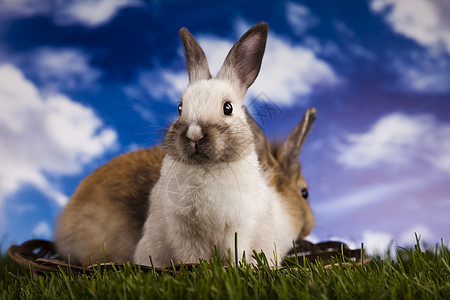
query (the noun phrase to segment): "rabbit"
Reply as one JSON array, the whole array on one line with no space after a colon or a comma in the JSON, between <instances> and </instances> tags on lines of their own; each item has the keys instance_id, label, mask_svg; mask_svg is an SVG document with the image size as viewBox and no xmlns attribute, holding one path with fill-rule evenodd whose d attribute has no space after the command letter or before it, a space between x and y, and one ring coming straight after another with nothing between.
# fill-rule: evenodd
<instances>
[{"instance_id":1,"label":"rabbit","mask_svg":"<svg viewBox=\"0 0 450 300\"><path fill-rule=\"evenodd\" d=\"M301 165L298 160L301 150L308 135L317 116L317 111L314 107L310 107L305 113L302 119L291 132L283 143L279 143L269 142L263 131L249 114L247 119L254 135L255 145L264 174L268 181L268 186L275 191L286 215L285 224L287 228L291 227L296 239L308 236L311 232L315 224L315 219L309 203L309 193L308 186L301 172Z\"/></svg>"},{"instance_id":2,"label":"rabbit","mask_svg":"<svg viewBox=\"0 0 450 300\"><path fill-rule=\"evenodd\" d=\"M87 264L104 259L118 263L129 261L142 234L144 223L149 205L148 197L160 175L161 164L165 154L163 148L159 146L127 153L113 159L84 179L61 214L56 228L55 241L58 252L63 258L69 255L72 262ZM277 145L269 143L262 130L245 110L246 120L252 131L256 150L261 167L269 187L275 192L287 217L282 217L295 237L303 237L309 234L314 225L314 218L308 203L307 186L300 172L300 165L296 159L316 117L316 110L311 107L283 144ZM105 243L107 252L102 251ZM150 204L150 215L152 209Z\"/></svg>"},{"instance_id":3,"label":"rabbit","mask_svg":"<svg viewBox=\"0 0 450 300\"><path fill-rule=\"evenodd\" d=\"M138 242L142 234L142 229L147 215L149 194L159 177L162 160L164 156L164 150L160 145L151 148L138 150L115 157L111 161L95 171L83 180L60 216L56 229L55 243L60 254L65 258L70 254L72 262L87 264L105 260L121 263L131 260ZM286 210L290 215L296 236L300 238L307 236L314 226L314 218L308 203L308 191L306 183L301 174L297 157L313 123L316 115L315 108L309 108L302 120L292 132L284 143L278 145L270 143L259 126L248 113L247 120L253 132L257 152L270 186L276 190L284 204ZM284 153L290 153L282 155L279 149L285 149ZM104 242L106 247L104 253Z\"/></svg>"},{"instance_id":4,"label":"rabbit","mask_svg":"<svg viewBox=\"0 0 450 300\"><path fill-rule=\"evenodd\" d=\"M276 175L270 178L266 177L255 146L255 138L243 104L245 94L259 73L266 44L268 29L267 23L261 22L248 30L231 49L216 77L211 76L204 52L186 28L180 29L180 36L184 47L189 79L189 84L182 96L178 109L180 115L168 129L164 142L165 155L161 167L160 177L151 192L149 209L142 236L133 257L135 263L160 267L171 262L195 263L202 259L209 259L218 253L226 262L228 250L237 248L236 256L244 257L256 250L275 255L270 262L276 266L297 237L295 216L291 218L293 205L286 204L280 197L279 193L293 193L287 189L277 191L269 186L268 181L272 181L275 187L283 179ZM293 147L288 143L277 150L277 160L288 161L284 169L295 169L295 164L289 164ZM270 161L265 168L274 168ZM253 262L253 257L246 257L248 262Z\"/></svg>"},{"instance_id":5,"label":"rabbit","mask_svg":"<svg viewBox=\"0 0 450 300\"><path fill-rule=\"evenodd\" d=\"M120 263L130 261L141 236L148 209L148 197L159 176L164 150L160 145L151 148L138 150L120 155L96 170L82 181L66 207L61 214L56 229L55 244L61 256L66 259L70 253L71 262L87 264L105 260ZM310 108L285 142L279 145L270 143L259 126L248 113L247 120L253 132L255 144L259 159L270 186L277 192L291 218L297 238L302 238L308 235L314 226L314 218L308 203L308 188L303 178L297 157L315 119L316 113L315 108ZM285 149L285 155L278 155L279 149Z\"/></svg>"},{"instance_id":6,"label":"rabbit","mask_svg":"<svg viewBox=\"0 0 450 300\"><path fill-rule=\"evenodd\" d=\"M67 259L71 262L87 265L103 260L121 263L131 260L136 246L142 234L142 229L147 214L149 193L159 178L160 174L161 163L164 156L164 148L158 147L137 150L116 157L106 164L99 168L82 180L69 202L60 215L56 224L54 240L57 252L63 259Z\"/></svg>"}]
</instances>

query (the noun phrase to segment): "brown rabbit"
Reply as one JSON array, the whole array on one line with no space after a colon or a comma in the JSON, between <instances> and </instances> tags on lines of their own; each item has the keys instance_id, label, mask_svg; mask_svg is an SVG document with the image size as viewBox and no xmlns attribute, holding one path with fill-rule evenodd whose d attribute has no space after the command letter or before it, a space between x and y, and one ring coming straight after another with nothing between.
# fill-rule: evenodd
<instances>
[{"instance_id":1,"label":"brown rabbit","mask_svg":"<svg viewBox=\"0 0 450 300\"><path fill-rule=\"evenodd\" d=\"M314 107L310 107L305 113L302 119L292 131L284 142L279 144L275 143L270 143L261 129L249 114L248 117L248 122L252 129L254 135L256 148L261 164L265 173L269 180L269 186L273 187L283 200L284 207L293 220L297 238L302 238L307 236L311 231L315 224L315 220L311 209L309 205L309 195L308 186L301 173L301 165L298 160L298 156L317 116L317 111Z\"/></svg>"},{"instance_id":2,"label":"brown rabbit","mask_svg":"<svg viewBox=\"0 0 450 300\"><path fill-rule=\"evenodd\" d=\"M105 260L120 263L131 260L135 248L141 236L142 229L148 209L148 199L150 191L159 178L161 164L164 154L162 147L153 147L124 154L114 158L109 162L96 170L81 182L69 202L60 215L56 228L55 241L58 253L65 259L70 255L70 261L78 263L88 264Z\"/></svg>"},{"instance_id":3,"label":"brown rabbit","mask_svg":"<svg viewBox=\"0 0 450 300\"><path fill-rule=\"evenodd\" d=\"M152 209L152 204L149 205L149 196L160 176L161 164L165 155L163 148L156 147L125 154L115 158L82 181L60 218L56 231L55 242L59 253L64 257L70 255L72 261L86 264L100 260L114 261L118 263L130 260L143 233L143 225ZM284 224L276 228L286 228L291 238L307 236L314 225L314 219L307 201L308 194L306 184L300 172L300 166L297 159L304 141L310 130L316 115L315 109L311 108L306 113L303 119L292 132L284 143L278 146L270 144L259 127L250 116L246 114L247 124L251 128L254 139L254 146L269 188L276 196L277 200L281 199L281 214L288 217L278 221ZM279 236L285 236L286 232L279 232ZM259 238L257 231L254 238ZM107 250L104 254L104 244ZM264 234L259 237L264 239Z\"/></svg>"}]
</instances>

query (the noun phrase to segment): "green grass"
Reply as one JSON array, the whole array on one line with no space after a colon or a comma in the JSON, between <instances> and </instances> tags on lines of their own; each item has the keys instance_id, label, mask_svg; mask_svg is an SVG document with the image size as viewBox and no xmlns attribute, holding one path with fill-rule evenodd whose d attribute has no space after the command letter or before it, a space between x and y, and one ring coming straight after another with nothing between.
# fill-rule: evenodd
<instances>
[{"instance_id":1,"label":"green grass","mask_svg":"<svg viewBox=\"0 0 450 300\"><path fill-rule=\"evenodd\" d=\"M57 272L45 274L34 280L30 271L17 266L13 261L4 255L0 256L0 299L81 299L85 298L100 299L195 299L210 298L225 299L262 298L277 299L281 298L306 299L450 299L450 250L444 246L422 249L418 243L414 248L397 250L393 258L382 259L376 258L365 266L346 267L342 265L344 259L340 258L333 261L339 265L328 270L324 268L324 263L318 262L314 265L308 262L304 263L302 257L293 261L294 266L283 270L270 270L262 256L255 270L244 263L225 268L216 260L204 262L190 271L183 267L178 274L149 272L145 273L135 266L127 265L111 270L100 269L92 274L75 275L70 272Z\"/></svg>"}]
</instances>

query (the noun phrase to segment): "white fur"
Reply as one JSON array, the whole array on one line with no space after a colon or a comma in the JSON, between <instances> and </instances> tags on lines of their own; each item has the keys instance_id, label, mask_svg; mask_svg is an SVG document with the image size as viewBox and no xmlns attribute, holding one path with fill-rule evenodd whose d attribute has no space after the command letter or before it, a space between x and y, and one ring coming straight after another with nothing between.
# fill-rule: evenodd
<instances>
[{"instance_id":1,"label":"white fur","mask_svg":"<svg viewBox=\"0 0 450 300\"><path fill-rule=\"evenodd\" d=\"M185 136L194 141L201 139L203 136L202 130L198 124L193 124L191 125L190 125L186 134L187 135Z\"/></svg>"},{"instance_id":2,"label":"white fur","mask_svg":"<svg viewBox=\"0 0 450 300\"><path fill-rule=\"evenodd\" d=\"M148 216L144 226L143 235L137 246L134 256L134 262L149 265L151 255L154 266L160 267L171 262L197 263L199 258L208 259L215 255L214 246L223 258L230 248L234 259L235 233L239 236L237 242L239 259L245 251L249 262L253 250L262 251L276 263L292 246L292 241L296 238L292 221L282 208L280 196L273 187L269 187L259 164L253 141L253 135L246 121L246 116L242 106L246 89L256 76L259 66L255 65L244 78L237 78L237 69L242 66L240 62L234 62L232 66L225 62L220 78L202 79L190 75L190 83L182 98L182 113L179 120L190 124L187 133L188 138L195 139L202 135L202 128L197 124L215 124L222 121L227 123L232 131L246 146L239 154L239 159L224 163L186 164L166 155L162 163L161 176L151 193ZM247 38L251 46L241 47L247 56L254 54L253 39L263 39L260 35L252 35ZM229 141L218 139L222 142L215 144L216 151L226 151L234 145L224 145ZM225 116L223 112L223 103L229 101L233 107L233 114ZM203 51L191 49L192 44L188 44L188 50L198 53L187 53L188 57L201 55ZM183 36L186 40L191 38L183 31ZM189 70L197 70L194 65ZM193 59L187 59L188 63Z\"/></svg>"},{"instance_id":3,"label":"white fur","mask_svg":"<svg viewBox=\"0 0 450 300\"><path fill-rule=\"evenodd\" d=\"M236 119L245 120L245 115L243 111L240 107L243 103L243 101L239 96L238 90L233 86L231 82L224 80L214 78L207 80L201 80L190 84L188 89L185 92L182 97L183 112L181 118L182 118L194 124L200 120L207 121L215 121L223 118L226 122L231 123ZM230 101L234 108L232 117L228 116L224 118L223 113L223 104L224 100Z\"/></svg>"},{"instance_id":4,"label":"white fur","mask_svg":"<svg viewBox=\"0 0 450 300\"><path fill-rule=\"evenodd\" d=\"M261 174L256 155L253 154L242 161L220 165L209 170L176 162L168 157L164 158L161 174L161 178L153 190L150 200L149 216L144 226L143 236L138 245L134 257L134 263L150 265L149 256L152 256L154 266L168 265L173 258L174 262L195 263L200 258L208 259L214 255L214 245L221 256L225 256L229 248L234 255L235 231L238 235L239 258L245 250L248 260L253 250L263 250L269 258L273 258L276 243L278 260L291 246L295 236L286 226L288 221L281 208L278 194L269 188Z\"/></svg>"},{"instance_id":5,"label":"white fur","mask_svg":"<svg viewBox=\"0 0 450 300\"><path fill-rule=\"evenodd\" d=\"M149 264L151 255L155 266L169 265L171 258L176 262L198 262L199 258L207 259L214 256L214 245L221 256L225 256L228 249L234 250L236 232L238 236L238 254L241 259L244 250L249 261L253 250L259 251L263 250L272 259L276 244L278 257L289 249L295 236L287 227L289 220L283 213L280 197L268 184L262 173L253 144L251 144L248 153L238 161L212 165L186 165L167 156L163 160L160 179L152 191L148 217L144 226L143 236L136 249L134 259L136 263ZM196 82L190 85L183 96L183 111L181 117L191 123L187 135L195 135L201 133L201 129L196 125L198 121L212 121L221 119L232 125L237 134L242 135L245 128L251 140L252 134L246 122L246 116L241 106L242 102L232 84L225 80L211 79ZM233 116L223 116L223 100L230 101L233 105ZM220 149L226 149L226 145L216 145Z\"/></svg>"}]
</instances>

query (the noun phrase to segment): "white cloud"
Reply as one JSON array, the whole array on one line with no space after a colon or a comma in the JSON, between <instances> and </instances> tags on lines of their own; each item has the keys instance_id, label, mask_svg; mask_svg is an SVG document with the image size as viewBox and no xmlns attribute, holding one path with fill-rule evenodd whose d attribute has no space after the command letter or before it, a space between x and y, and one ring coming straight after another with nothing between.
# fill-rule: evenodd
<instances>
[{"instance_id":1,"label":"white cloud","mask_svg":"<svg viewBox=\"0 0 450 300\"><path fill-rule=\"evenodd\" d=\"M373 231L363 231L362 236L362 241L364 244L364 248L369 256L376 255L385 255L390 248L391 251L390 246L393 246L394 238L390 233Z\"/></svg>"},{"instance_id":2,"label":"white cloud","mask_svg":"<svg viewBox=\"0 0 450 300\"><path fill-rule=\"evenodd\" d=\"M139 6L143 5L142 0L77 0L61 1L57 0L49 1L21 0L3 0L0 4L0 13L2 17L9 18L19 16L26 16L41 15L52 16L58 25L69 25L78 24L90 27L100 26L110 21L122 9L126 7Z\"/></svg>"},{"instance_id":3,"label":"white cloud","mask_svg":"<svg viewBox=\"0 0 450 300\"><path fill-rule=\"evenodd\" d=\"M390 65L398 77L398 81L394 83L402 90L409 92L435 94L442 94L450 92L450 86L448 83L450 80L450 62L447 58L420 52L412 52L408 55L403 57L394 57Z\"/></svg>"},{"instance_id":4,"label":"white cloud","mask_svg":"<svg viewBox=\"0 0 450 300\"><path fill-rule=\"evenodd\" d=\"M320 242L321 241L319 237L313 233L311 233L303 239L305 239L305 240L315 244Z\"/></svg>"},{"instance_id":5,"label":"white cloud","mask_svg":"<svg viewBox=\"0 0 450 300\"><path fill-rule=\"evenodd\" d=\"M423 115L411 116L399 113L393 113L379 119L368 132L357 134L349 134L345 136L345 141L337 146L338 152L337 161L346 167L359 169L373 167L386 164L393 166L410 166L419 162L424 162L439 170L450 172L450 124L437 121L433 115Z\"/></svg>"},{"instance_id":6,"label":"white cloud","mask_svg":"<svg viewBox=\"0 0 450 300\"><path fill-rule=\"evenodd\" d=\"M101 120L95 115L92 109L75 102L60 94L54 94L43 96L32 82L28 81L15 66L8 64L2 64L0 69L0 143L5 146L0 148L0 207L4 202L6 198L19 190L25 183L37 188L60 205L64 205L67 201L67 197L51 184L45 175L69 175L79 173L83 166L102 154L116 143L116 132L112 129L104 127Z\"/></svg>"},{"instance_id":7,"label":"white cloud","mask_svg":"<svg viewBox=\"0 0 450 300\"><path fill-rule=\"evenodd\" d=\"M142 118L148 122L153 123L159 119L161 119L161 115L149 108L149 102L158 101L170 101L173 103L178 103L182 93L188 85L188 76L186 72L175 72L168 70L156 69L151 71L144 71L138 75L137 84L125 86L122 90L131 103L132 107ZM163 117L167 122L167 115Z\"/></svg>"},{"instance_id":8,"label":"white cloud","mask_svg":"<svg viewBox=\"0 0 450 300\"><path fill-rule=\"evenodd\" d=\"M34 51L22 59L30 70L31 74L41 81L44 86L53 90L68 89L83 89L95 85L95 81L101 76L101 72L91 66L89 62L90 58L88 55L79 50L67 48L59 49L45 47Z\"/></svg>"},{"instance_id":9,"label":"white cloud","mask_svg":"<svg viewBox=\"0 0 450 300\"><path fill-rule=\"evenodd\" d=\"M319 86L333 86L339 83L341 80L330 65L317 57L312 50L292 44L274 34L270 34L268 39L266 52L260 74L249 91L250 96L257 97L262 91L273 101L279 104L289 105L294 103L300 97L307 97L314 93L314 89Z\"/></svg>"},{"instance_id":10,"label":"white cloud","mask_svg":"<svg viewBox=\"0 0 450 300\"><path fill-rule=\"evenodd\" d=\"M448 83L450 79L450 62L447 55L450 54L450 20L448 17L450 14L450 2L447 0L372 0L371 5L372 11L383 16L386 21L392 28L397 33L411 39L421 46L425 47L425 51L418 51L403 55L395 54L392 62L388 64L398 76L398 80L394 82L395 88L399 88L407 92L437 94L441 94L450 92L450 86Z\"/></svg>"},{"instance_id":11,"label":"white cloud","mask_svg":"<svg viewBox=\"0 0 450 300\"><path fill-rule=\"evenodd\" d=\"M139 86L143 88L146 93L150 95L154 99L160 100L167 98L172 101L175 102L179 101L181 95L186 88L188 84L188 76L186 72L176 72L155 70L141 73L138 80ZM169 88L166 86L169 85Z\"/></svg>"},{"instance_id":12,"label":"white cloud","mask_svg":"<svg viewBox=\"0 0 450 300\"><path fill-rule=\"evenodd\" d=\"M316 86L333 86L342 81L329 64L316 56L312 50L293 44L271 32L268 39L267 46L259 76L248 92L249 97L257 98L263 92L274 102L278 104L289 105L293 103L300 97L307 97L312 94ZM140 87L154 99L169 99L176 102L186 87L188 80L186 71L176 72L169 69L164 71L158 69L142 73L138 78ZM217 73L233 43L225 39L209 36L200 36L197 40L205 52L213 75Z\"/></svg>"},{"instance_id":13,"label":"white cloud","mask_svg":"<svg viewBox=\"0 0 450 300\"><path fill-rule=\"evenodd\" d=\"M342 81L329 64L317 57L313 51L307 48L293 44L270 31L268 39L261 69L257 79L247 92L250 97L257 98L262 92L266 95L273 101L279 104L289 105L296 101L296 97L306 97L312 94L315 86L333 86ZM197 39L206 54L211 71L213 75L217 73L222 65L227 54L234 43L228 40L209 36L201 36ZM247 30L250 26L240 21L237 27L239 32L244 26Z\"/></svg>"},{"instance_id":14,"label":"white cloud","mask_svg":"<svg viewBox=\"0 0 450 300\"><path fill-rule=\"evenodd\" d=\"M205 35L200 35L197 40L206 54L211 73L214 77L218 73L229 51L233 47L233 42L229 40L220 38L215 36Z\"/></svg>"},{"instance_id":15,"label":"white cloud","mask_svg":"<svg viewBox=\"0 0 450 300\"><path fill-rule=\"evenodd\" d=\"M303 38L303 44L306 48L310 49L317 55L325 57L330 57L337 58L341 60L346 59L345 53L340 46L331 40L319 39L315 37L311 36L307 36Z\"/></svg>"},{"instance_id":16,"label":"white cloud","mask_svg":"<svg viewBox=\"0 0 450 300\"><path fill-rule=\"evenodd\" d=\"M287 2L285 5L285 9L286 19L291 27L294 33L301 35L311 28L316 27L319 23L319 19L313 15L309 8L303 5L296 3L291 2Z\"/></svg>"},{"instance_id":17,"label":"white cloud","mask_svg":"<svg viewBox=\"0 0 450 300\"><path fill-rule=\"evenodd\" d=\"M337 236L327 237L325 239L321 239L313 235L306 237L305 239L313 243L317 243L325 240L342 242L346 244L352 250L361 248L361 243L363 243L363 248L367 256L380 255L382 256L386 254L389 249L393 253L395 249L395 244L394 235L388 232L378 231L365 230L357 234L362 238L358 239L341 236Z\"/></svg>"},{"instance_id":18,"label":"white cloud","mask_svg":"<svg viewBox=\"0 0 450 300\"><path fill-rule=\"evenodd\" d=\"M450 2L446 0L372 0L370 7L376 13L383 14L385 19L392 27L394 31L414 40L421 45L437 50L442 49L450 53L450 20L448 17L450 14Z\"/></svg>"},{"instance_id":19,"label":"white cloud","mask_svg":"<svg viewBox=\"0 0 450 300\"><path fill-rule=\"evenodd\" d=\"M64 25L77 24L81 24L85 26L92 27L99 26L109 22L120 10L126 7L144 5L140 0L83 0L81 1L72 1L57 13L55 19L58 23Z\"/></svg>"},{"instance_id":20,"label":"white cloud","mask_svg":"<svg viewBox=\"0 0 450 300\"><path fill-rule=\"evenodd\" d=\"M421 244L435 242L433 235L427 227L421 224L416 224L399 234L394 234L387 232L366 230L362 232L362 241L368 255L385 255L389 249L392 255L398 250L398 247L412 247L417 244L415 233L419 236Z\"/></svg>"},{"instance_id":21,"label":"white cloud","mask_svg":"<svg viewBox=\"0 0 450 300\"><path fill-rule=\"evenodd\" d=\"M33 236L37 238L50 238L52 235L52 231L49 225L45 221L41 221L33 228L32 232Z\"/></svg>"},{"instance_id":22,"label":"white cloud","mask_svg":"<svg viewBox=\"0 0 450 300\"><path fill-rule=\"evenodd\" d=\"M25 16L38 15L46 13L51 10L50 9L56 5L56 1L42 1L38 2L34 0L3 0L0 4L0 13L2 17L21 16Z\"/></svg>"},{"instance_id":23,"label":"white cloud","mask_svg":"<svg viewBox=\"0 0 450 300\"><path fill-rule=\"evenodd\" d=\"M402 233L400 235L398 241L399 245L404 247L407 246L412 246L417 244L416 235L416 233L418 237L420 242L433 241L434 236L431 231L428 227L422 224L416 224L406 230Z\"/></svg>"},{"instance_id":24,"label":"white cloud","mask_svg":"<svg viewBox=\"0 0 450 300\"><path fill-rule=\"evenodd\" d=\"M370 185L352 189L351 193L340 196L332 197L332 199L328 201L323 201L320 203L314 204L314 210L318 213L325 215L329 214L337 216L341 216L345 213L351 213L357 210L361 210L375 204L379 204L383 202L387 202L402 196L413 188L418 188L426 185L428 183L422 178L417 178L413 179L405 178L404 179L395 181L381 182Z\"/></svg>"},{"instance_id":25,"label":"white cloud","mask_svg":"<svg viewBox=\"0 0 450 300\"><path fill-rule=\"evenodd\" d=\"M360 234L358 234L363 245L366 255L371 256L378 255L383 256L387 255L389 251L392 256L391 258L396 259L395 252L398 251L398 247L412 247L417 244L415 234L416 232L423 247L424 243L431 245L436 242L432 233L428 228L428 227L421 224L416 224L398 234L389 231L371 230L362 230ZM347 238L339 236L340 237L332 237L327 239L329 240L340 241L346 243L350 249L355 249L360 248L361 244ZM312 242L317 243L320 239L314 236L313 235Z\"/></svg>"}]
</instances>

